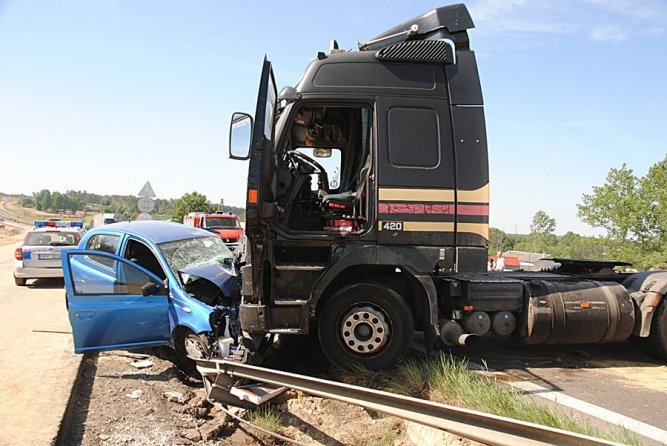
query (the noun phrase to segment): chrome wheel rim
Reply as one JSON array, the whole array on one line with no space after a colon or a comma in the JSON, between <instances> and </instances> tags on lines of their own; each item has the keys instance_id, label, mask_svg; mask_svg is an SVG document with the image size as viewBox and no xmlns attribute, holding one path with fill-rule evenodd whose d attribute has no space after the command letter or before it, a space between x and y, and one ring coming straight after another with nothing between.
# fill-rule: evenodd
<instances>
[{"instance_id":1,"label":"chrome wheel rim","mask_svg":"<svg viewBox=\"0 0 667 446\"><path fill-rule=\"evenodd\" d=\"M356 353L361 354L371 354L380 350L387 342L390 335L390 328L383 313L379 310L370 306L365 306L361 307L353 307L342 319L340 330L340 334L346 347Z\"/></svg>"}]
</instances>

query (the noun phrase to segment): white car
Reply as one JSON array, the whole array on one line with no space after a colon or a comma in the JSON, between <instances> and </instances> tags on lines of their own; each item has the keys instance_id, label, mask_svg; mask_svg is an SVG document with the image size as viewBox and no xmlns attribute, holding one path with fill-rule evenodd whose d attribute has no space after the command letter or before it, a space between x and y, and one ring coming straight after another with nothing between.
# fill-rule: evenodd
<instances>
[{"instance_id":1,"label":"white car","mask_svg":"<svg viewBox=\"0 0 667 446\"><path fill-rule=\"evenodd\" d=\"M61 258L61 250L76 247L85 231L83 227L83 222L43 221L35 221L35 227L27 233L23 241L15 250L14 273L15 284L23 287L28 279L53 278L63 277L63 272Z\"/></svg>"}]
</instances>

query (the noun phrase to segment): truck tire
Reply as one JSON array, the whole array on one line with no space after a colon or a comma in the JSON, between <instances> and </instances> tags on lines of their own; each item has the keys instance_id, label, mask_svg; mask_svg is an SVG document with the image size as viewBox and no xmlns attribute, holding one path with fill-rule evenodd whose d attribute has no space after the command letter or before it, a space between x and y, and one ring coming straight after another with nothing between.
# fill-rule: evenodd
<instances>
[{"instance_id":1,"label":"truck tire","mask_svg":"<svg viewBox=\"0 0 667 446\"><path fill-rule=\"evenodd\" d=\"M26 284L26 279L24 278L18 278L14 276L15 285L20 286L25 286Z\"/></svg>"},{"instance_id":2,"label":"truck tire","mask_svg":"<svg viewBox=\"0 0 667 446\"><path fill-rule=\"evenodd\" d=\"M414 333L414 322L411 310L403 298L393 290L382 285L371 283L363 283L345 287L330 298L323 307L319 316L318 331L320 343L324 352L332 363L339 367L344 367L353 363L358 363L370 369L381 369L389 367L410 350Z\"/></svg>"},{"instance_id":3,"label":"truck tire","mask_svg":"<svg viewBox=\"0 0 667 446\"><path fill-rule=\"evenodd\" d=\"M631 341L635 346L644 352L658 359L667 360L667 296L663 298L652 318L649 336L644 338L632 336Z\"/></svg>"}]
</instances>

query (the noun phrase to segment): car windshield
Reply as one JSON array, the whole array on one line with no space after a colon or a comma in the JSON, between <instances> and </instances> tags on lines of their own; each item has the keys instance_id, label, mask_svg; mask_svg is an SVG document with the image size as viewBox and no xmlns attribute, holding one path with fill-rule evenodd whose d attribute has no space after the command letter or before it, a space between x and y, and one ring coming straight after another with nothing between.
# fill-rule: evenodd
<instances>
[{"instance_id":1,"label":"car windshield","mask_svg":"<svg viewBox=\"0 0 667 446\"><path fill-rule=\"evenodd\" d=\"M214 263L224 264L226 259L233 259L233 255L220 238L211 236L212 237L200 237L157 244L170 267L175 274L184 269Z\"/></svg>"},{"instance_id":2,"label":"car windshield","mask_svg":"<svg viewBox=\"0 0 667 446\"><path fill-rule=\"evenodd\" d=\"M206 229L222 229L235 228L239 226L236 218L228 217L206 217Z\"/></svg>"}]
</instances>

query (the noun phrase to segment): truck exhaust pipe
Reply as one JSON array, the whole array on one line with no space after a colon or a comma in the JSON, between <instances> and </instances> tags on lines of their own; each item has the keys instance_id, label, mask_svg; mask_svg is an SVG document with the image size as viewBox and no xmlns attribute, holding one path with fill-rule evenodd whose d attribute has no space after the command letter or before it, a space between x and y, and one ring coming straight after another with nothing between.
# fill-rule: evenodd
<instances>
[{"instance_id":1,"label":"truck exhaust pipe","mask_svg":"<svg viewBox=\"0 0 667 446\"><path fill-rule=\"evenodd\" d=\"M439 323L440 325L440 336L441 340L445 345L452 346L458 345L463 346L468 346L476 344L480 338L477 335L468 333L464 333L460 324L454 321L445 319L441 319Z\"/></svg>"}]
</instances>

